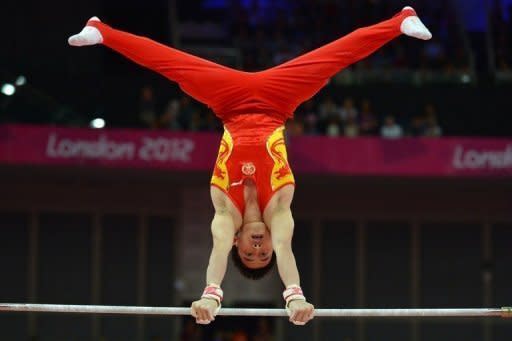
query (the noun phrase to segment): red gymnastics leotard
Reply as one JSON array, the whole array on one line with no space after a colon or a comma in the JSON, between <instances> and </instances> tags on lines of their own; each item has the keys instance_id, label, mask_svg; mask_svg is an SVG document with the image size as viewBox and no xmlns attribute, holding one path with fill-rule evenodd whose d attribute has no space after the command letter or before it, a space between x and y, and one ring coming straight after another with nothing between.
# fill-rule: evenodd
<instances>
[{"instance_id":1,"label":"red gymnastics leotard","mask_svg":"<svg viewBox=\"0 0 512 341\"><path fill-rule=\"evenodd\" d=\"M257 185L259 205L262 213L275 192L287 184L294 184L294 178L288 163L283 131L285 121L292 117L297 106L309 99L325 86L330 78L344 68L366 57L401 34L400 25L406 17L416 15L413 10L403 10L392 18L372 26L359 29L333 42L285 63L264 71L250 73L235 70L163 45L149 39L114 29L98 21L89 21L88 25L99 29L103 37L103 44L139 64L157 72L177 83L184 92L210 107L223 122L225 129L211 183L225 192L243 214L245 206L242 183L247 177L253 178Z\"/></svg>"}]
</instances>

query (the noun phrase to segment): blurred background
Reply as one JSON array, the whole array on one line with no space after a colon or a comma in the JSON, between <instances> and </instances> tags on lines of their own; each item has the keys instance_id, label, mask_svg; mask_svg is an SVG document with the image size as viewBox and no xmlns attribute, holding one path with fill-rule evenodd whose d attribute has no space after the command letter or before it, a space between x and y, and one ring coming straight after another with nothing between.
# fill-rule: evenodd
<instances>
[{"instance_id":1,"label":"blurred background","mask_svg":"<svg viewBox=\"0 0 512 341\"><path fill-rule=\"evenodd\" d=\"M512 304L512 142L510 98L512 87L512 0L157 0L63 1L51 0L2 3L0 78L0 302L173 306L186 306L201 295L211 242L208 228L213 211L209 198L209 181L223 127L209 109L182 93L178 86L103 47L70 48L66 38L80 30L89 17L96 15L111 26L144 36L237 69L256 71L277 65L361 27L389 18L406 5L413 5L435 37L427 43L402 36L368 58L337 74L319 94L299 107L286 128L291 161L298 183L293 208L296 222L294 248L306 296L319 308L454 308L499 307ZM0 339L5 340L396 340L511 340L512 322L503 320L467 319L435 320L368 320L318 319L300 329L281 319L247 318L219 318L209 327L197 327L191 318L28 315L0 315ZM276 271L260 282L246 281L230 266L223 285L226 307L282 307L282 287Z\"/></svg>"}]
</instances>

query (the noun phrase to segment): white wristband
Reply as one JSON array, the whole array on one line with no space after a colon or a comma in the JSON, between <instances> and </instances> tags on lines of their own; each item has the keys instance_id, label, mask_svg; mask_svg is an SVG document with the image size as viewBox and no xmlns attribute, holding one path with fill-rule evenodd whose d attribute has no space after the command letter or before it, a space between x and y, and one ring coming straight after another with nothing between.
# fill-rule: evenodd
<instances>
[{"instance_id":1,"label":"white wristband","mask_svg":"<svg viewBox=\"0 0 512 341\"><path fill-rule=\"evenodd\" d=\"M211 284L207 285L202 294L201 298L211 299L216 301L217 303L217 309L215 310L215 314L216 314L220 311L221 305L223 298L223 291L220 287L219 285L214 284Z\"/></svg>"},{"instance_id":2,"label":"white wristband","mask_svg":"<svg viewBox=\"0 0 512 341\"><path fill-rule=\"evenodd\" d=\"M306 299L300 286L296 285L290 285L284 290L283 295L283 299L285 300L286 304L286 309L288 309L289 303L295 300L303 300L305 301Z\"/></svg>"}]
</instances>

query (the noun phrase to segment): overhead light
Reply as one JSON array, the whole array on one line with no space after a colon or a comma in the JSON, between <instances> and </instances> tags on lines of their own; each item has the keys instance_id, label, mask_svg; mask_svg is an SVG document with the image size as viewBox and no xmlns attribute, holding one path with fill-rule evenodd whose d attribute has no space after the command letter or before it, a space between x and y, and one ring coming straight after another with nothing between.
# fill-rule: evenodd
<instances>
[{"instance_id":1,"label":"overhead light","mask_svg":"<svg viewBox=\"0 0 512 341\"><path fill-rule=\"evenodd\" d=\"M104 128L106 124L104 119L100 118L95 118L97 119L93 119L90 123L90 127L96 129L100 129Z\"/></svg>"},{"instance_id":2,"label":"overhead light","mask_svg":"<svg viewBox=\"0 0 512 341\"><path fill-rule=\"evenodd\" d=\"M13 95L16 91L16 89L14 85L7 83L5 84L3 84L0 91L1 91L1 93L7 96L9 96Z\"/></svg>"},{"instance_id":3,"label":"overhead light","mask_svg":"<svg viewBox=\"0 0 512 341\"><path fill-rule=\"evenodd\" d=\"M18 86L22 86L26 84L26 80L27 81L25 76L21 75L20 76L19 75L15 81L15 85Z\"/></svg>"}]
</instances>

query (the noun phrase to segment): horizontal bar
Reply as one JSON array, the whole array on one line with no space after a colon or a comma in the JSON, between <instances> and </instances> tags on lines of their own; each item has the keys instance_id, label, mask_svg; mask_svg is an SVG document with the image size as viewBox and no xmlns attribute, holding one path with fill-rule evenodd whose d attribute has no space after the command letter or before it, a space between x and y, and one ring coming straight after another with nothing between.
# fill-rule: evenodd
<instances>
[{"instance_id":1,"label":"horizontal bar","mask_svg":"<svg viewBox=\"0 0 512 341\"><path fill-rule=\"evenodd\" d=\"M400 317L404 318L421 317L499 317L508 318L512 317L512 308L480 308L476 309L315 309L315 317L343 317L347 318L354 317ZM67 305L39 304L6 304L0 303L0 312L30 312L53 313L86 314L138 315L152 315L169 316L190 315L190 308L174 307L155 307L121 306ZM259 316L284 317L288 315L284 309L264 309L242 308L222 308L218 315L225 316Z\"/></svg>"}]
</instances>

